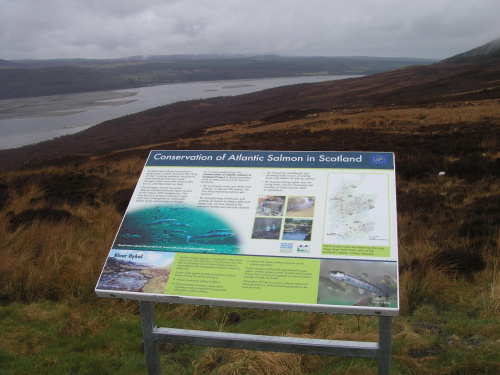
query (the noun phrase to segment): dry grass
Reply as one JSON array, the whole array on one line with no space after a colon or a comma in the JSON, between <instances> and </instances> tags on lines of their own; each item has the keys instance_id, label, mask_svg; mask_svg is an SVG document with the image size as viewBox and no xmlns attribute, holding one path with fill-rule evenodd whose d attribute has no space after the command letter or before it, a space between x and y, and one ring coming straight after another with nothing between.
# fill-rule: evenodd
<instances>
[{"instance_id":1,"label":"dry grass","mask_svg":"<svg viewBox=\"0 0 500 375\"><path fill-rule=\"evenodd\" d=\"M41 188L33 182L18 188L12 188L10 192L11 197L1 214L0 227L0 268L0 276L2 287L0 291L0 300L36 301L42 299L58 300L62 298L80 297L91 298L94 283L113 238L121 219L119 213L111 206L102 204L98 207L85 204L73 205L62 203L57 206L48 206ZM56 220L45 220L41 217L27 218L20 225L10 229L8 224L15 216L25 212L40 210L48 207L53 212L66 213L68 215ZM40 175L46 177L50 170L45 170Z\"/></svg>"},{"instance_id":2,"label":"dry grass","mask_svg":"<svg viewBox=\"0 0 500 375\"><path fill-rule=\"evenodd\" d=\"M438 353L464 354L447 342L468 342L472 332L484 340L492 340L498 329L493 325L500 313L500 261L498 207L499 176L493 170L499 158L498 141L498 100L421 108L381 108L352 111L327 112L274 123L259 121L209 128L203 136L155 145L148 148L255 148L266 137L276 148L284 145L303 150L307 147L366 145L367 150L384 140L387 146L399 147L396 161L398 176L398 215L401 317L395 320L393 360L401 373L436 373ZM105 318L93 315L91 311L98 303L93 290L123 215L118 206L127 200L118 193L133 190L144 163L144 158L120 152L103 157L89 158L78 164L54 166L32 171L13 172L0 176L0 183L8 185L7 198L0 212L0 301L5 304L17 301L25 304L22 312L28 324L58 320L57 334L78 338L108 328ZM255 327L250 322L271 320L264 312L254 312L242 317L242 326L226 324L227 310L202 306L180 305L166 308L164 318L180 322L189 329L244 330L259 334L274 334L286 324L283 334L329 339L364 341L377 341L377 318L306 314L291 332L287 325L298 313L281 317L280 322ZM209 348L183 365L197 374L359 374L376 373L373 367L355 361L289 354ZM10 332L2 337L2 345L24 355L37 355L49 349L50 341L36 330L27 330L22 335ZM110 314L125 312L137 319L137 304L108 301ZM39 304L43 300L60 301L64 309L48 311ZM442 363L448 373L463 373L463 364L449 364L444 357ZM452 147L444 149L448 138L470 130ZM459 319L484 319L479 323L455 323L445 332L443 326ZM473 133L479 122L492 132ZM443 179L436 174L442 167L448 172ZM45 209L60 217L42 216ZM480 364L478 368L495 368L486 363ZM478 170L487 161L491 166ZM474 152L478 159L469 159ZM40 215L25 215L31 211ZM441 137L433 144L435 135Z\"/></svg>"},{"instance_id":3,"label":"dry grass","mask_svg":"<svg viewBox=\"0 0 500 375\"><path fill-rule=\"evenodd\" d=\"M359 110L340 110L309 115L299 119L285 120L270 123L262 121L253 121L207 128L202 136L196 139L185 139L176 141L172 143L177 149L188 148L195 141L210 148L215 143L225 142L230 145L239 143L246 135L266 134L273 132L291 131L295 129L307 130L313 133L328 131L366 129L376 129L390 135L396 135L402 132L408 132L415 135L419 133L416 126L422 126L431 132L434 125L439 132L438 127L447 124L480 122L492 118L498 118L498 100L485 100L481 101L446 104L428 107L383 108ZM485 136L482 146L489 149L492 156L498 156L497 139L493 137ZM453 132L456 130L452 127L448 131Z\"/></svg>"},{"instance_id":4,"label":"dry grass","mask_svg":"<svg viewBox=\"0 0 500 375\"><path fill-rule=\"evenodd\" d=\"M88 214L79 207L76 214L82 215L76 224L69 222L60 222L56 226L50 223L34 222L28 230L22 227L10 234L4 227L1 246L8 250L0 253L0 275L2 286L0 299L11 299L23 301L35 301L41 299L57 300L61 298L82 297L90 298L92 289L100 270L99 264L103 263L121 218L116 211L107 207L103 207L96 213Z\"/></svg>"},{"instance_id":5,"label":"dry grass","mask_svg":"<svg viewBox=\"0 0 500 375\"><path fill-rule=\"evenodd\" d=\"M481 316L485 318L489 318L497 316L500 316L500 260L498 256L500 252L500 248L497 247L494 252L488 255L486 261L487 267L478 277L478 281L484 285L482 292L477 296Z\"/></svg>"},{"instance_id":6,"label":"dry grass","mask_svg":"<svg viewBox=\"0 0 500 375\"><path fill-rule=\"evenodd\" d=\"M241 350L225 350L212 348L207 350L204 356L195 367L194 374L210 374L216 367L218 375L234 375L238 374L259 375L300 374L301 374L300 368L301 360L301 356L296 354L283 353L253 352Z\"/></svg>"},{"instance_id":7,"label":"dry grass","mask_svg":"<svg viewBox=\"0 0 500 375\"><path fill-rule=\"evenodd\" d=\"M424 262L420 262L418 268L406 270L400 277L400 306L401 312L407 314L411 313L418 307L426 303L440 305L444 305L450 303L456 285L449 277L448 272L453 269L453 265L447 266L445 265L435 266L432 258L428 257Z\"/></svg>"}]
</instances>

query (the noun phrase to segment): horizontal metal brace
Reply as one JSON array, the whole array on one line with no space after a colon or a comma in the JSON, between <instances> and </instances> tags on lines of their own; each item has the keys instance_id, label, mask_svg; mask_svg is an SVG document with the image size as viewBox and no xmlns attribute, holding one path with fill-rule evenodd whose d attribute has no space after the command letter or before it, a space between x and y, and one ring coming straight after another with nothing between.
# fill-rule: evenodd
<instances>
[{"instance_id":1,"label":"horizontal metal brace","mask_svg":"<svg viewBox=\"0 0 500 375\"><path fill-rule=\"evenodd\" d=\"M244 349L248 350L282 352L304 354L341 356L349 357L379 358L379 343L371 342L343 341L335 340L315 339L259 335L190 330L167 328L153 328L153 340L156 342L164 342L203 346L222 347L236 349Z\"/></svg>"}]
</instances>

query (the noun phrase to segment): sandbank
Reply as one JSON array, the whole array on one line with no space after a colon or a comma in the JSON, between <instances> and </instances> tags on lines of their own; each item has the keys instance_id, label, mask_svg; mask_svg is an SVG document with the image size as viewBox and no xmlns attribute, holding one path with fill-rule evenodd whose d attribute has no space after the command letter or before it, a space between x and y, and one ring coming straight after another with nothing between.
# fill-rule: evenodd
<instances>
[{"instance_id":1,"label":"sandbank","mask_svg":"<svg viewBox=\"0 0 500 375\"><path fill-rule=\"evenodd\" d=\"M136 101L135 99L123 100L116 100L135 96L138 92L106 91L101 92L95 92L71 94L58 95L16 99L0 100L0 120L25 117L46 117L62 116L84 111L87 108L101 106L115 106L127 104Z\"/></svg>"}]
</instances>

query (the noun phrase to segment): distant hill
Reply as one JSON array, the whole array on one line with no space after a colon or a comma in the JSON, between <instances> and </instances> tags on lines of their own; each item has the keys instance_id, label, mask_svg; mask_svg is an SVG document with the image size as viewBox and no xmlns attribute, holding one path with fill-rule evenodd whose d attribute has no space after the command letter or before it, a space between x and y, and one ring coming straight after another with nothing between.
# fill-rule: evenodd
<instances>
[{"instance_id":1,"label":"distant hill","mask_svg":"<svg viewBox=\"0 0 500 375\"><path fill-rule=\"evenodd\" d=\"M238 122L259 120L274 123L318 112L344 109L362 111L366 108L381 107L390 108L416 106L432 106L437 104L488 99L500 99L500 59L472 64L452 64L444 63L410 67L358 78L309 84L291 85L233 97L224 97L175 103L108 121L90 128L82 132L29 146L0 151L0 172L17 168L28 160L65 161L74 160L68 155L100 155L129 148L164 142L208 127Z\"/></svg>"},{"instance_id":2,"label":"distant hill","mask_svg":"<svg viewBox=\"0 0 500 375\"><path fill-rule=\"evenodd\" d=\"M489 43L454 56L442 61L452 63L468 63L500 59L500 38L497 38Z\"/></svg>"},{"instance_id":3,"label":"distant hill","mask_svg":"<svg viewBox=\"0 0 500 375\"><path fill-rule=\"evenodd\" d=\"M66 94L76 92L83 92L120 89L129 87L125 81L121 78L98 71L79 67L57 67L53 68L31 69L6 69L0 70L0 99L7 99L38 96Z\"/></svg>"},{"instance_id":4,"label":"distant hill","mask_svg":"<svg viewBox=\"0 0 500 375\"><path fill-rule=\"evenodd\" d=\"M22 64L1 59L0 60L0 70L3 69L11 69L15 68L16 69L24 67L22 65Z\"/></svg>"},{"instance_id":5,"label":"distant hill","mask_svg":"<svg viewBox=\"0 0 500 375\"><path fill-rule=\"evenodd\" d=\"M4 69L0 71L0 99L15 98L129 88L161 84L197 81L264 78L277 77L291 77L305 75L366 75L400 68L412 65L421 65L432 64L434 60L402 58L342 57L296 57L266 56L221 56L136 56L127 58L110 60L74 59L32 60L4 61Z\"/></svg>"}]
</instances>

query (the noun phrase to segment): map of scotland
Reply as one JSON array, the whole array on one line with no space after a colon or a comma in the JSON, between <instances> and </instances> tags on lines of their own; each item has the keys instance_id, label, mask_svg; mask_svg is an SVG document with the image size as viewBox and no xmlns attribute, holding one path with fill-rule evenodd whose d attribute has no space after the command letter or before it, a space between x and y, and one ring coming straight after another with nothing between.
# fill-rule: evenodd
<instances>
[{"instance_id":1,"label":"map of scotland","mask_svg":"<svg viewBox=\"0 0 500 375\"><path fill-rule=\"evenodd\" d=\"M338 244L384 246L389 246L389 222L388 179L386 175L376 174L365 174L331 173L328 179L327 202L327 209L325 221L325 228L324 243L331 244Z\"/></svg>"}]
</instances>

